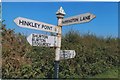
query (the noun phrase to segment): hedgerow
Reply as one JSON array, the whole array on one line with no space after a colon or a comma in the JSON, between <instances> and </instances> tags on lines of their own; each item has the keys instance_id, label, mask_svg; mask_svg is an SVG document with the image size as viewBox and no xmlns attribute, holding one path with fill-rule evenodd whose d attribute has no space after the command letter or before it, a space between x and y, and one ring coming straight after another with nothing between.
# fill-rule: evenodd
<instances>
[{"instance_id":1,"label":"hedgerow","mask_svg":"<svg viewBox=\"0 0 120 80\"><path fill-rule=\"evenodd\" d=\"M104 72L114 67L118 67L119 61L118 57L119 57L118 53L119 51L118 47L119 49L118 43L119 39L117 38L107 37L109 38L98 37L92 34L88 34L82 35L77 31L69 31L68 33L62 36L62 45L61 49L64 50L74 50L76 51L76 55L75 58L72 59L62 60L60 62L59 77L62 78L87 78ZM5 28L5 25L3 25L2 28L2 78L54 78L54 64L55 52L55 48L39 47L34 47L29 45L26 39L26 36L19 33L15 33L14 30L8 29Z\"/></svg>"}]
</instances>

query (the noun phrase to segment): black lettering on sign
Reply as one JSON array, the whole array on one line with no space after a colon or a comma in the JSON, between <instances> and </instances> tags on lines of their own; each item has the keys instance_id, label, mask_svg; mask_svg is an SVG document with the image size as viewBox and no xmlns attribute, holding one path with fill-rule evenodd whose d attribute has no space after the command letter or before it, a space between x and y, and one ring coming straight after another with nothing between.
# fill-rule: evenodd
<instances>
[{"instance_id":1,"label":"black lettering on sign","mask_svg":"<svg viewBox=\"0 0 120 80\"><path fill-rule=\"evenodd\" d=\"M42 25L42 29L43 28L47 30L52 30L52 26Z\"/></svg>"},{"instance_id":2,"label":"black lettering on sign","mask_svg":"<svg viewBox=\"0 0 120 80\"><path fill-rule=\"evenodd\" d=\"M71 18L71 19L63 21L61 22L64 24L74 22L78 22L79 19L77 18Z\"/></svg>"},{"instance_id":3,"label":"black lettering on sign","mask_svg":"<svg viewBox=\"0 0 120 80\"><path fill-rule=\"evenodd\" d=\"M40 37L42 39L48 39L48 36L46 35L38 35L38 37Z\"/></svg>"},{"instance_id":4,"label":"black lettering on sign","mask_svg":"<svg viewBox=\"0 0 120 80\"><path fill-rule=\"evenodd\" d=\"M19 25L22 25L32 27L39 28L41 24L36 23L28 21L20 20L19 21Z\"/></svg>"},{"instance_id":5,"label":"black lettering on sign","mask_svg":"<svg viewBox=\"0 0 120 80\"><path fill-rule=\"evenodd\" d=\"M37 46L38 44L36 41L32 41L32 44L33 46Z\"/></svg>"},{"instance_id":6,"label":"black lettering on sign","mask_svg":"<svg viewBox=\"0 0 120 80\"><path fill-rule=\"evenodd\" d=\"M80 17L80 21L83 21L83 17Z\"/></svg>"},{"instance_id":7,"label":"black lettering on sign","mask_svg":"<svg viewBox=\"0 0 120 80\"><path fill-rule=\"evenodd\" d=\"M61 53L61 58L64 59L68 59L69 58L69 54L67 53L68 52L63 50Z\"/></svg>"},{"instance_id":8,"label":"black lettering on sign","mask_svg":"<svg viewBox=\"0 0 120 80\"><path fill-rule=\"evenodd\" d=\"M37 35L36 34L32 34L32 37L37 37Z\"/></svg>"},{"instance_id":9,"label":"black lettering on sign","mask_svg":"<svg viewBox=\"0 0 120 80\"><path fill-rule=\"evenodd\" d=\"M62 55L64 59L66 56L66 55L63 51L63 55Z\"/></svg>"},{"instance_id":10,"label":"black lettering on sign","mask_svg":"<svg viewBox=\"0 0 120 80\"><path fill-rule=\"evenodd\" d=\"M68 58L72 57L71 56L71 53L68 53Z\"/></svg>"},{"instance_id":11,"label":"black lettering on sign","mask_svg":"<svg viewBox=\"0 0 120 80\"><path fill-rule=\"evenodd\" d=\"M69 53L71 52L67 51L65 52L66 54L66 58L69 58L70 57Z\"/></svg>"},{"instance_id":12,"label":"black lettering on sign","mask_svg":"<svg viewBox=\"0 0 120 80\"><path fill-rule=\"evenodd\" d=\"M44 39L48 39L48 36L46 35L38 34L40 35L36 34L32 34L32 38L37 38Z\"/></svg>"},{"instance_id":13,"label":"black lettering on sign","mask_svg":"<svg viewBox=\"0 0 120 80\"><path fill-rule=\"evenodd\" d=\"M88 20L90 20L90 15L85 18Z\"/></svg>"},{"instance_id":14,"label":"black lettering on sign","mask_svg":"<svg viewBox=\"0 0 120 80\"><path fill-rule=\"evenodd\" d=\"M82 17L80 17L80 21L89 20L90 20L90 15Z\"/></svg>"},{"instance_id":15,"label":"black lettering on sign","mask_svg":"<svg viewBox=\"0 0 120 80\"><path fill-rule=\"evenodd\" d=\"M35 46L41 46L48 47L52 44L48 43L44 43L44 41L42 42L36 41L32 41L32 45Z\"/></svg>"},{"instance_id":16,"label":"black lettering on sign","mask_svg":"<svg viewBox=\"0 0 120 80\"><path fill-rule=\"evenodd\" d=\"M74 18L70 20L72 20L72 22L77 22L78 20L78 18Z\"/></svg>"},{"instance_id":17,"label":"black lettering on sign","mask_svg":"<svg viewBox=\"0 0 120 80\"><path fill-rule=\"evenodd\" d=\"M29 26L32 26L32 22L28 22L23 20L19 20L19 24L27 26L25 25Z\"/></svg>"},{"instance_id":18,"label":"black lettering on sign","mask_svg":"<svg viewBox=\"0 0 120 80\"><path fill-rule=\"evenodd\" d=\"M47 47L51 45L50 43L42 43L44 44L42 45Z\"/></svg>"},{"instance_id":19,"label":"black lettering on sign","mask_svg":"<svg viewBox=\"0 0 120 80\"><path fill-rule=\"evenodd\" d=\"M24 25L31 26L32 23L30 22L24 21Z\"/></svg>"},{"instance_id":20,"label":"black lettering on sign","mask_svg":"<svg viewBox=\"0 0 120 80\"><path fill-rule=\"evenodd\" d=\"M46 40L44 39L36 38L36 41L39 42L46 42Z\"/></svg>"},{"instance_id":21,"label":"black lettering on sign","mask_svg":"<svg viewBox=\"0 0 120 80\"><path fill-rule=\"evenodd\" d=\"M35 38L32 37L32 41L35 41Z\"/></svg>"},{"instance_id":22,"label":"black lettering on sign","mask_svg":"<svg viewBox=\"0 0 120 80\"><path fill-rule=\"evenodd\" d=\"M19 25L22 24L23 26L24 22L23 20L19 20Z\"/></svg>"},{"instance_id":23,"label":"black lettering on sign","mask_svg":"<svg viewBox=\"0 0 120 80\"><path fill-rule=\"evenodd\" d=\"M33 46L41 46L42 44L36 41L32 42L33 44Z\"/></svg>"},{"instance_id":24,"label":"black lettering on sign","mask_svg":"<svg viewBox=\"0 0 120 80\"><path fill-rule=\"evenodd\" d=\"M66 52L65 58L68 58L68 54Z\"/></svg>"},{"instance_id":25,"label":"black lettering on sign","mask_svg":"<svg viewBox=\"0 0 120 80\"><path fill-rule=\"evenodd\" d=\"M36 46L41 46L42 44L36 41Z\"/></svg>"}]
</instances>

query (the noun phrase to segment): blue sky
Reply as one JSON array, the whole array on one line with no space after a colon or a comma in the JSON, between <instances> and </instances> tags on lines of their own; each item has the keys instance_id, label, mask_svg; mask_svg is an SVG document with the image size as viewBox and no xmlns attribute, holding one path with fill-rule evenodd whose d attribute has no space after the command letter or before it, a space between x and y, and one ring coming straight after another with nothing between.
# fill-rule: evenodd
<instances>
[{"instance_id":1,"label":"blue sky","mask_svg":"<svg viewBox=\"0 0 120 80\"><path fill-rule=\"evenodd\" d=\"M72 16L73 16L86 13L89 12L95 15L97 17L90 22L82 24L78 24L67 26L63 26L62 29L62 33L64 34L68 32L68 31L72 29L72 30L76 30L83 34L87 33L89 32L94 34L98 36L106 36L104 37L110 36L117 37L118 35L118 3L116 2L13 2L7 3L9 2L3 2L2 5L3 12L2 13L2 19L6 21L4 22L7 26L7 28L14 29L15 29L15 32L19 32L25 34L25 35L29 35L32 33L43 33L48 34L48 31L47 33L42 31L33 30L25 28L18 27L14 22L13 20L18 17L24 17L30 19L36 20L42 22L48 23L50 24L57 25L56 11L58 10L60 6L62 6L66 13L65 19L66 18Z\"/></svg>"},{"instance_id":2,"label":"blue sky","mask_svg":"<svg viewBox=\"0 0 120 80\"><path fill-rule=\"evenodd\" d=\"M2 2L46 2L51 1L49 2L53 2L57 1L55 2L64 1L70 1L68 2L73 1L106 1L111 2L109 1L113 2L117 1L116 2L120 0L2 0Z\"/></svg>"}]
</instances>

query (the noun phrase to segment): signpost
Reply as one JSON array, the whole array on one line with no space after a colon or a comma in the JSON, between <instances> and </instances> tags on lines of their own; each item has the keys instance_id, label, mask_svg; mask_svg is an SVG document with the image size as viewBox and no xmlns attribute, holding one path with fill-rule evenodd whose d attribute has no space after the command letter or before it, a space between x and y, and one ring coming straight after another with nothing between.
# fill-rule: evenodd
<instances>
[{"instance_id":1,"label":"signpost","mask_svg":"<svg viewBox=\"0 0 120 80\"><path fill-rule=\"evenodd\" d=\"M67 59L74 58L76 54L75 51L76 50L60 50L60 60Z\"/></svg>"},{"instance_id":2,"label":"signpost","mask_svg":"<svg viewBox=\"0 0 120 80\"><path fill-rule=\"evenodd\" d=\"M29 35L27 38L27 40L31 46L37 46L50 47L55 47L56 46L56 42L57 38L58 37L45 35L43 34L34 34L36 33Z\"/></svg>"},{"instance_id":3,"label":"signpost","mask_svg":"<svg viewBox=\"0 0 120 80\"><path fill-rule=\"evenodd\" d=\"M55 58L54 71L54 78L58 78L59 70L59 65L60 57L59 57L61 45L61 41L62 27L62 21L65 15L65 13L63 9L62 8L61 6L60 8L56 13L58 20L58 26L57 24L58 28L58 32L56 36L58 37L57 40L57 47L55 49Z\"/></svg>"},{"instance_id":4,"label":"signpost","mask_svg":"<svg viewBox=\"0 0 120 80\"><path fill-rule=\"evenodd\" d=\"M49 32L53 32L57 33L58 31L56 26L49 24L41 22L35 21L36 20L32 20L25 18L19 17L15 19L14 22L20 27L33 29L45 31Z\"/></svg>"},{"instance_id":5,"label":"signpost","mask_svg":"<svg viewBox=\"0 0 120 80\"><path fill-rule=\"evenodd\" d=\"M83 23L88 22L95 18L96 16L94 14L88 13L84 13L86 14L82 14L75 16L63 19L62 24L64 26L75 24Z\"/></svg>"},{"instance_id":6,"label":"signpost","mask_svg":"<svg viewBox=\"0 0 120 80\"><path fill-rule=\"evenodd\" d=\"M25 28L27 28L39 30L50 32L52 32L56 33L56 36L50 36L42 34L36 34L34 33L28 36L27 39L27 40L31 46L35 46L50 47L55 47L55 59L54 74L54 78L58 78L59 68L59 62L60 60L74 58L76 54L75 51L76 50L60 50L61 46L61 38L62 30L62 26L65 26L75 24L88 22L95 18L96 16L90 13L87 13L71 17L63 19L65 15L65 13L63 9L62 8L61 6L60 8L56 13L58 20L58 25L56 26L49 24L45 23L32 20L20 17L17 18L13 21L19 26Z\"/></svg>"}]
</instances>

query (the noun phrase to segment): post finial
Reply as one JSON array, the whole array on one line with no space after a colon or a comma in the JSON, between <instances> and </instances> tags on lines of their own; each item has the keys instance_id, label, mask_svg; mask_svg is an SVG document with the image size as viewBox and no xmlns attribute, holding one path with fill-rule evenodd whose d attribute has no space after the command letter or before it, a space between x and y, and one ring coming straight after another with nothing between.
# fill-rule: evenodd
<instances>
[{"instance_id":1,"label":"post finial","mask_svg":"<svg viewBox=\"0 0 120 80\"><path fill-rule=\"evenodd\" d=\"M60 7L60 8L56 13L57 17L64 17L65 13L66 14L62 7Z\"/></svg>"}]
</instances>

